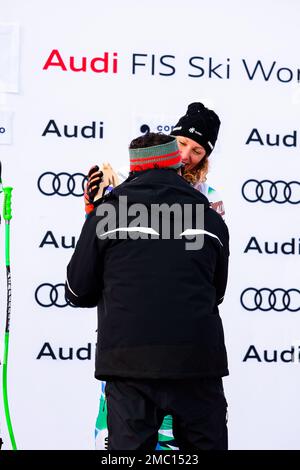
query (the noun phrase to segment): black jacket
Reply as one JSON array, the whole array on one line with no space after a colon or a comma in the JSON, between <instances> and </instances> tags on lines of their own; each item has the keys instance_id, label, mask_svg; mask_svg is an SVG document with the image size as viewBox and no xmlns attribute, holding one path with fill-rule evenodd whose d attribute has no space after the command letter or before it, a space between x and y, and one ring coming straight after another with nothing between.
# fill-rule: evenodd
<instances>
[{"instance_id":1,"label":"black jacket","mask_svg":"<svg viewBox=\"0 0 300 470\"><path fill-rule=\"evenodd\" d=\"M132 240L125 231L115 231L115 239L105 238L104 233L111 229L111 214L97 216L96 211L86 220L72 258L67 268L66 297L74 304L81 307L92 307L98 305L98 330L95 378L106 380L113 377L142 378L175 378L223 376L228 374L226 352L222 325L217 306L222 302L226 287L229 251L227 227L221 217L210 208L206 197L194 189L181 177L172 170L156 169L143 172L129 178L110 193L105 202L120 216L119 201L121 196L127 196L128 204L136 215L128 218L127 227L137 215L135 203L144 203L149 209L155 204L179 204L182 210L184 203L193 208L193 217L188 217L188 228L196 228L195 208L198 203L204 206L204 246L200 249L188 251L186 243L192 239L185 236L176 237L175 218L170 217L172 227L169 239L163 238L160 226L155 231L161 235L143 235L144 239ZM124 229L124 220L113 226ZM151 218L148 227L154 222Z\"/></svg>"}]
</instances>

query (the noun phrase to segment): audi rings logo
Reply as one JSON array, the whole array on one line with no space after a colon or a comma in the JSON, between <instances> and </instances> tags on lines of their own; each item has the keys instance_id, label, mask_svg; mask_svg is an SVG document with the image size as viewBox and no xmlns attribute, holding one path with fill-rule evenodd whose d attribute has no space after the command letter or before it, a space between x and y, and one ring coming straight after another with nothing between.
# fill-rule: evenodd
<instances>
[{"instance_id":1,"label":"audi rings logo","mask_svg":"<svg viewBox=\"0 0 300 470\"><path fill-rule=\"evenodd\" d=\"M300 311L300 291L297 289L291 289L285 290L281 288L277 288L273 290L266 288L257 289L252 287L246 289L242 292L240 300L242 305L246 310L251 311L259 310L266 311L274 310L280 312L286 310L292 312Z\"/></svg>"},{"instance_id":2,"label":"audi rings logo","mask_svg":"<svg viewBox=\"0 0 300 470\"><path fill-rule=\"evenodd\" d=\"M282 180L278 180L273 182L269 180L265 180L259 181L254 179L250 179L245 182L242 187L242 194L245 199L249 202L254 203L259 201L265 203L269 203L274 202L280 204L286 203L295 204L300 204L300 181L294 181L286 182Z\"/></svg>"},{"instance_id":3,"label":"audi rings logo","mask_svg":"<svg viewBox=\"0 0 300 470\"><path fill-rule=\"evenodd\" d=\"M64 284L60 283L55 285L48 283L43 283L36 289L35 294L35 299L38 304L42 307L49 307L54 306L62 308L63 307L70 306L75 308L75 306L70 303L65 297L65 291Z\"/></svg>"},{"instance_id":4,"label":"audi rings logo","mask_svg":"<svg viewBox=\"0 0 300 470\"><path fill-rule=\"evenodd\" d=\"M37 185L41 193L47 196L52 196L56 194L60 196L67 196L72 195L78 197L83 196L84 192L84 187L87 179L86 175L79 173L70 174L65 172L61 172L57 174L50 172L46 172L39 176Z\"/></svg>"}]
</instances>

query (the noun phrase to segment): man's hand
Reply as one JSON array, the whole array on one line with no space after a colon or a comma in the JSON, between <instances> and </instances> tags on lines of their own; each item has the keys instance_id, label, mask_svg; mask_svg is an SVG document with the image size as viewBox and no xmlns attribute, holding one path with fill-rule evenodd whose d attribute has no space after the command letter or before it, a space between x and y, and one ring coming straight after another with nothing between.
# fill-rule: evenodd
<instances>
[{"instance_id":1,"label":"man's hand","mask_svg":"<svg viewBox=\"0 0 300 470\"><path fill-rule=\"evenodd\" d=\"M101 165L101 169L96 165L92 167L89 171L88 176L88 181L86 186L84 195L85 205L85 211L88 215L94 208L94 202L103 197L106 193L110 191L119 184L119 180L117 175L109 163L105 163Z\"/></svg>"},{"instance_id":2,"label":"man's hand","mask_svg":"<svg viewBox=\"0 0 300 470\"><path fill-rule=\"evenodd\" d=\"M94 203L95 197L98 193L100 184L103 178L103 172L101 171L100 170L98 165L93 165L95 166L91 167L88 173L88 181L85 187L84 195L85 209L86 214L88 214L93 211L94 207Z\"/></svg>"}]
</instances>

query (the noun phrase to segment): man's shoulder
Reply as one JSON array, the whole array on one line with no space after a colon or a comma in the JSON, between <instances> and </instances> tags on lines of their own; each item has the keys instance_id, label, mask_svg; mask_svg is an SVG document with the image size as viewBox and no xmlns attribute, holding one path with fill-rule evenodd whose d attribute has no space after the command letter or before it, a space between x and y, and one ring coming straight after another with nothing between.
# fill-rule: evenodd
<instances>
[{"instance_id":1,"label":"man's shoulder","mask_svg":"<svg viewBox=\"0 0 300 470\"><path fill-rule=\"evenodd\" d=\"M227 239L229 238L229 233L227 225L224 220L224 219L221 214L212 207L210 205L210 207L206 212L205 221L205 225L211 229L212 230L221 234Z\"/></svg>"}]
</instances>

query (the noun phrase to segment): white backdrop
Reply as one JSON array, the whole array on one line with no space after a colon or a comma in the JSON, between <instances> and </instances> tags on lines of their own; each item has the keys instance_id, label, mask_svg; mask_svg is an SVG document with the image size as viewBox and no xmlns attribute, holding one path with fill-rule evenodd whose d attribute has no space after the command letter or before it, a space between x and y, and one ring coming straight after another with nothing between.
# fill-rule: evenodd
<instances>
[{"instance_id":1,"label":"white backdrop","mask_svg":"<svg viewBox=\"0 0 300 470\"><path fill-rule=\"evenodd\" d=\"M0 58L0 148L4 184L14 186L11 250L13 293L8 374L10 409L17 444L20 449L93 449L100 385L93 377L96 310L42 305L51 303L49 286L38 287L45 283L56 285L64 282L66 266L71 256L73 237L77 240L84 217L82 197L43 194L38 187L50 194L52 179L43 173L85 173L92 164L108 160L117 168L127 163L127 143L139 134L142 125L165 131L184 114L189 103L205 99L219 115L222 123L217 147L211 157L210 183L222 192L231 239L230 277L226 297L221 309L229 357L230 375L224 382L229 405L229 444L231 449L300 449L299 396L300 293L276 291L272 298L264 291L257 295L255 308L253 291L242 294L247 288L299 289L299 171L300 63L298 54L300 6L298 0L254 0L250 2L212 0L158 1L87 0L83 2L53 0L49 3L32 0L1 0ZM2 225L0 239L2 246L0 323L1 339L5 328L5 298L4 231ZM251 179L289 182L297 181L290 186L278 182L270 192L270 182L259 186L257 199L274 200L268 203L246 201L255 199L255 183L246 183ZM1 402L0 429L6 450L10 448ZM279 247L294 238L296 253L284 254ZM60 192L68 192L66 176L61 175ZM293 362L288 352L279 357L282 350L290 350L294 344L296 352ZM278 253L268 254L264 248L267 241L270 252L278 242ZM74 191L80 193L81 178L77 176ZM64 304L61 286L58 290L57 303ZM76 137L66 137L74 133L74 125L78 126ZM278 361L268 362L275 352ZM86 60L86 71L72 71L84 66ZM92 132L92 124L97 130L94 138Z\"/></svg>"}]
</instances>

